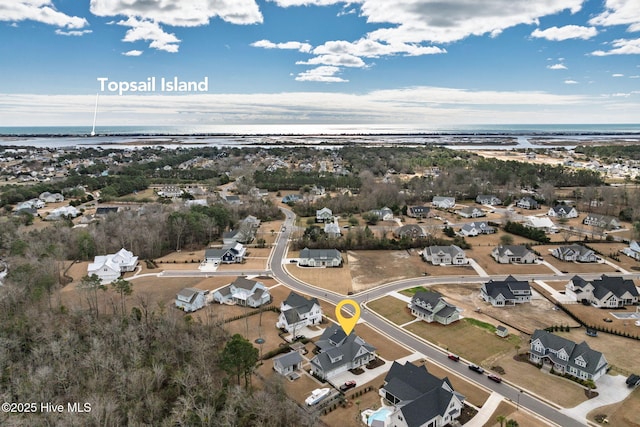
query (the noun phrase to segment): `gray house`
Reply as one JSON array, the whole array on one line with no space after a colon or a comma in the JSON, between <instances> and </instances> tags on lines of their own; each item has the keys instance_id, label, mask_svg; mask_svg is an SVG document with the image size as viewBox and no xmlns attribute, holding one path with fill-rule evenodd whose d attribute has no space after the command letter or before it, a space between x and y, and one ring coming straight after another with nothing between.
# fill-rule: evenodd
<instances>
[{"instance_id":1,"label":"gray house","mask_svg":"<svg viewBox=\"0 0 640 427\"><path fill-rule=\"evenodd\" d=\"M267 289L262 282L250 280L243 277L238 277L235 281L228 285L215 291L213 295L213 299L220 304L225 304L246 306L255 308L268 303L271 298L268 287Z\"/></svg>"},{"instance_id":2,"label":"gray house","mask_svg":"<svg viewBox=\"0 0 640 427\"><path fill-rule=\"evenodd\" d=\"M590 263L597 262L598 258L594 251L582 245L577 244L573 244L568 246L560 246L556 248L552 251L552 255L557 258L563 261L577 262Z\"/></svg>"},{"instance_id":3,"label":"gray house","mask_svg":"<svg viewBox=\"0 0 640 427\"><path fill-rule=\"evenodd\" d=\"M316 211L316 222L321 223L328 222L332 222L333 220L333 215L332 210L326 207L321 208L323 209L317 210Z\"/></svg>"},{"instance_id":4,"label":"gray house","mask_svg":"<svg viewBox=\"0 0 640 427\"><path fill-rule=\"evenodd\" d=\"M639 293L637 288L632 280L616 276L612 276L602 275L600 279L588 281L576 275L569 281L565 287L565 294L573 298L577 301L581 301L585 300L594 306L600 308L617 308L635 304L639 302Z\"/></svg>"},{"instance_id":5,"label":"gray house","mask_svg":"<svg viewBox=\"0 0 640 427\"><path fill-rule=\"evenodd\" d=\"M453 197L435 196L432 200L432 206L438 208L445 209L449 209L454 207L456 203L455 198Z\"/></svg>"},{"instance_id":6,"label":"gray house","mask_svg":"<svg viewBox=\"0 0 640 427\"><path fill-rule=\"evenodd\" d=\"M428 292L422 291L416 293L412 299L409 305L412 315L428 323L437 322L444 325L447 325L460 319L460 313L462 310L444 300L440 293L434 291Z\"/></svg>"},{"instance_id":7,"label":"gray house","mask_svg":"<svg viewBox=\"0 0 640 427\"><path fill-rule=\"evenodd\" d=\"M273 369L281 375L285 376L290 374L298 370L302 369L302 364L304 360L298 351L293 351L274 358L273 361Z\"/></svg>"},{"instance_id":8,"label":"gray house","mask_svg":"<svg viewBox=\"0 0 640 427\"><path fill-rule=\"evenodd\" d=\"M555 335L544 330L536 330L532 336L530 344L530 361L537 364L539 363L551 365L554 370L561 373L565 373L584 380L590 379L595 381L607 372L608 363L603 354L590 348L586 342L578 344L565 338Z\"/></svg>"},{"instance_id":9,"label":"gray house","mask_svg":"<svg viewBox=\"0 0 640 427\"><path fill-rule=\"evenodd\" d=\"M455 391L447 377L441 379L428 372L426 367L417 366L409 362L402 365L394 361L384 380L383 386L379 389L379 394L393 405L394 409L383 425L402 427L438 427L453 425L453 421L460 416L465 397Z\"/></svg>"},{"instance_id":10,"label":"gray house","mask_svg":"<svg viewBox=\"0 0 640 427\"><path fill-rule=\"evenodd\" d=\"M583 224L592 226L608 230L612 230L621 228L621 224L616 218L609 216L597 214L590 213L583 219Z\"/></svg>"},{"instance_id":11,"label":"gray house","mask_svg":"<svg viewBox=\"0 0 640 427\"><path fill-rule=\"evenodd\" d=\"M466 223L461 227L460 233L465 237L473 237L482 234L492 234L496 232L496 228L488 225L487 221L478 221L474 222Z\"/></svg>"},{"instance_id":12,"label":"gray house","mask_svg":"<svg viewBox=\"0 0 640 427\"><path fill-rule=\"evenodd\" d=\"M342 263L342 258L340 252L336 249L314 249L304 248L300 253L298 264L299 266L314 267L339 267Z\"/></svg>"},{"instance_id":13,"label":"gray house","mask_svg":"<svg viewBox=\"0 0 640 427\"><path fill-rule=\"evenodd\" d=\"M456 211L455 213L462 217L467 218L476 218L484 216L486 216L486 214L483 210L473 206L467 206L463 208Z\"/></svg>"},{"instance_id":14,"label":"gray house","mask_svg":"<svg viewBox=\"0 0 640 427\"><path fill-rule=\"evenodd\" d=\"M537 201L534 199L530 197L524 197L522 198L516 202L516 207L524 209L528 209L532 210L534 209L538 209L539 205Z\"/></svg>"},{"instance_id":15,"label":"gray house","mask_svg":"<svg viewBox=\"0 0 640 427\"><path fill-rule=\"evenodd\" d=\"M230 244L241 243L246 244L252 242L260 225L260 220L255 217L250 215L241 221L236 229L223 233L223 242L225 245Z\"/></svg>"},{"instance_id":16,"label":"gray house","mask_svg":"<svg viewBox=\"0 0 640 427\"><path fill-rule=\"evenodd\" d=\"M284 329L289 332L293 332L305 326L320 324L322 320L323 311L317 298L306 298L292 291L289 295L281 304L280 309L280 313L276 327Z\"/></svg>"},{"instance_id":17,"label":"gray house","mask_svg":"<svg viewBox=\"0 0 640 427\"><path fill-rule=\"evenodd\" d=\"M432 215L430 213L430 208L425 206L409 206L407 209L407 216L415 218L426 218Z\"/></svg>"},{"instance_id":18,"label":"gray house","mask_svg":"<svg viewBox=\"0 0 640 427\"><path fill-rule=\"evenodd\" d=\"M492 251L491 255L498 263L505 264L511 263L526 264L534 263L536 259L536 255L524 245L499 245Z\"/></svg>"},{"instance_id":19,"label":"gray house","mask_svg":"<svg viewBox=\"0 0 640 427\"><path fill-rule=\"evenodd\" d=\"M422 237L426 237L426 233L419 225L415 224L406 224L402 226L397 228L393 232L394 236L398 238L406 237L412 239Z\"/></svg>"},{"instance_id":20,"label":"gray house","mask_svg":"<svg viewBox=\"0 0 640 427\"><path fill-rule=\"evenodd\" d=\"M439 265L443 264L448 265L465 265L469 263L464 251L456 245L450 245L448 246L432 246L426 247L423 251L423 257L425 261L430 262L434 265Z\"/></svg>"},{"instance_id":21,"label":"gray house","mask_svg":"<svg viewBox=\"0 0 640 427\"><path fill-rule=\"evenodd\" d=\"M528 281L519 281L510 275L503 281L497 281L491 280L482 286L480 295L483 300L490 303L495 307L514 306L517 304L531 302L532 291Z\"/></svg>"},{"instance_id":22,"label":"gray house","mask_svg":"<svg viewBox=\"0 0 640 427\"><path fill-rule=\"evenodd\" d=\"M240 243L236 243L225 245L221 248L210 248L205 251L204 262L216 265L223 263L229 264L234 263L242 263L247 249Z\"/></svg>"},{"instance_id":23,"label":"gray house","mask_svg":"<svg viewBox=\"0 0 640 427\"><path fill-rule=\"evenodd\" d=\"M499 198L494 195L478 195L476 198L476 202L480 204L493 206L502 204L502 202Z\"/></svg>"},{"instance_id":24,"label":"gray house","mask_svg":"<svg viewBox=\"0 0 640 427\"><path fill-rule=\"evenodd\" d=\"M340 325L332 325L324 331L316 343L318 354L310 360L312 373L322 379L326 380L348 370L357 368L367 364L375 358L375 347L367 343L361 338L353 332L347 336Z\"/></svg>"},{"instance_id":25,"label":"gray house","mask_svg":"<svg viewBox=\"0 0 640 427\"><path fill-rule=\"evenodd\" d=\"M175 305L186 312L192 312L204 307L207 303L208 290L204 290L193 288L185 288L180 291L176 296Z\"/></svg>"}]
</instances>

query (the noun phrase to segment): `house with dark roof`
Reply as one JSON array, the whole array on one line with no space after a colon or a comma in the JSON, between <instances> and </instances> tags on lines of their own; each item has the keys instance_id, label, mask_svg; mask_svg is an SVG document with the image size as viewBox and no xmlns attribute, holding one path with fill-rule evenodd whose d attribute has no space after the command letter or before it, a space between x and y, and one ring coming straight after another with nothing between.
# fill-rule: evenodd
<instances>
[{"instance_id":1,"label":"house with dark roof","mask_svg":"<svg viewBox=\"0 0 640 427\"><path fill-rule=\"evenodd\" d=\"M385 206L386 207L384 207L380 209L375 209L368 212L371 214L377 216L377 218L381 221L390 221L394 219L393 211L389 208Z\"/></svg>"},{"instance_id":2,"label":"house with dark roof","mask_svg":"<svg viewBox=\"0 0 640 427\"><path fill-rule=\"evenodd\" d=\"M112 207L106 206L101 206L96 208L95 216L97 217L106 216L110 214L114 214L118 213L119 209L119 207L115 206L110 206Z\"/></svg>"},{"instance_id":3,"label":"house with dark roof","mask_svg":"<svg viewBox=\"0 0 640 427\"><path fill-rule=\"evenodd\" d=\"M336 249L314 249L304 248L300 253L298 264L299 266L312 267L339 267L342 263L342 258L340 252Z\"/></svg>"},{"instance_id":4,"label":"house with dark roof","mask_svg":"<svg viewBox=\"0 0 640 427\"><path fill-rule=\"evenodd\" d=\"M180 291L176 296L175 305L186 312L192 312L204 307L207 303L207 299L209 292L208 290L204 290L193 288L185 288Z\"/></svg>"},{"instance_id":5,"label":"house with dark roof","mask_svg":"<svg viewBox=\"0 0 640 427\"><path fill-rule=\"evenodd\" d=\"M387 419L384 425L403 427L440 427L448 425L453 425L453 421L459 417L463 408L464 396L455 391L447 377L441 379L428 372L426 367L417 366L409 362L402 365L394 361L384 380L383 384L378 393L395 407L392 413Z\"/></svg>"},{"instance_id":6,"label":"house with dark roof","mask_svg":"<svg viewBox=\"0 0 640 427\"><path fill-rule=\"evenodd\" d=\"M327 380L345 371L358 368L366 364L375 359L375 347L367 343L361 338L353 332L347 336L340 325L332 325L326 329L316 342L318 354L311 359L310 364L312 373L322 379Z\"/></svg>"},{"instance_id":7,"label":"house with dark roof","mask_svg":"<svg viewBox=\"0 0 640 427\"><path fill-rule=\"evenodd\" d=\"M503 281L497 281L491 280L482 286L480 295L483 300L490 303L495 307L513 306L517 304L530 302L532 294L531 288L528 281L519 281L510 275Z\"/></svg>"},{"instance_id":8,"label":"house with dark roof","mask_svg":"<svg viewBox=\"0 0 640 427\"><path fill-rule=\"evenodd\" d=\"M425 261L430 262L434 265L465 265L469 263L465 253L458 245L450 245L448 246L428 246L423 250L422 255Z\"/></svg>"},{"instance_id":9,"label":"house with dark roof","mask_svg":"<svg viewBox=\"0 0 640 427\"><path fill-rule=\"evenodd\" d=\"M297 194L290 194L292 195L287 195L282 198L282 203L286 204L295 203L301 200L301 196Z\"/></svg>"},{"instance_id":10,"label":"house with dark roof","mask_svg":"<svg viewBox=\"0 0 640 427\"><path fill-rule=\"evenodd\" d=\"M320 304L317 298L306 298L291 290L289 295L285 300L281 302L280 311L276 327L283 329L295 335L295 331L299 331L300 328L321 323L323 314Z\"/></svg>"},{"instance_id":11,"label":"house with dark roof","mask_svg":"<svg viewBox=\"0 0 640 427\"><path fill-rule=\"evenodd\" d=\"M460 230L460 234L465 237L472 237L477 236L481 234L492 234L496 232L496 228L491 226L485 221L477 221L463 224Z\"/></svg>"},{"instance_id":12,"label":"house with dark roof","mask_svg":"<svg viewBox=\"0 0 640 427\"><path fill-rule=\"evenodd\" d=\"M598 258L594 251L582 245L577 244L573 244L568 246L558 246L552 251L552 255L560 260L570 262L575 262L590 263L597 262Z\"/></svg>"},{"instance_id":13,"label":"house with dark roof","mask_svg":"<svg viewBox=\"0 0 640 427\"><path fill-rule=\"evenodd\" d=\"M467 218L476 218L484 216L486 216L486 214L483 210L473 206L466 206L456 211L455 212L455 213L462 217Z\"/></svg>"},{"instance_id":14,"label":"house with dark roof","mask_svg":"<svg viewBox=\"0 0 640 427\"><path fill-rule=\"evenodd\" d=\"M271 299L269 289L265 287L263 283L242 277L238 277L234 282L215 291L212 299L221 304L225 304L246 306L256 308L262 305L269 303Z\"/></svg>"},{"instance_id":15,"label":"house with dark roof","mask_svg":"<svg viewBox=\"0 0 640 427\"><path fill-rule=\"evenodd\" d=\"M530 197L523 197L516 202L516 207L524 209L530 209L528 210L538 209L539 205L537 201L534 199Z\"/></svg>"},{"instance_id":16,"label":"house with dark roof","mask_svg":"<svg viewBox=\"0 0 640 427\"><path fill-rule=\"evenodd\" d=\"M423 237L426 237L426 234L422 227L416 224L406 224L399 227L394 230L393 233L396 238L400 238L404 237L412 239Z\"/></svg>"},{"instance_id":17,"label":"house with dark roof","mask_svg":"<svg viewBox=\"0 0 640 427\"><path fill-rule=\"evenodd\" d=\"M221 248L210 248L205 250L204 260L203 263L208 264L212 264L216 266L222 263L228 264L237 263L242 263L246 254L246 248L240 243L236 243L234 244L225 245Z\"/></svg>"},{"instance_id":18,"label":"house with dark roof","mask_svg":"<svg viewBox=\"0 0 640 427\"><path fill-rule=\"evenodd\" d=\"M502 202L497 196L493 195L478 195L476 198L476 202L483 205L488 205L493 206L502 204Z\"/></svg>"},{"instance_id":19,"label":"house with dark roof","mask_svg":"<svg viewBox=\"0 0 640 427\"><path fill-rule=\"evenodd\" d=\"M570 206L560 204L562 205L557 205L550 208L547 215L551 217L564 218L574 218L578 217L578 212L575 207Z\"/></svg>"},{"instance_id":20,"label":"house with dark roof","mask_svg":"<svg viewBox=\"0 0 640 427\"><path fill-rule=\"evenodd\" d=\"M499 245L490 253L496 262L503 264L511 263L526 264L534 263L536 259L536 255L524 245Z\"/></svg>"},{"instance_id":21,"label":"house with dark roof","mask_svg":"<svg viewBox=\"0 0 640 427\"><path fill-rule=\"evenodd\" d=\"M430 209L429 207L423 206L409 206L407 209L407 216L414 218L426 218L430 216L431 216Z\"/></svg>"},{"instance_id":22,"label":"house with dark roof","mask_svg":"<svg viewBox=\"0 0 640 427\"><path fill-rule=\"evenodd\" d=\"M583 220L583 224L592 226L608 230L612 230L621 228L620 222L614 217L599 214L589 213Z\"/></svg>"},{"instance_id":23,"label":"house with dark roof","mask_svg":"<svg viewBox=\"0 0 640 427\"><path fill-rule=\"evenodd\" d=\"M408 306L414 316L428 323L437 322L444 325L447 325L460 319L460 314L462 310L444 300L441 294L435 291L420 291L415 294Z\"/></svg>"},{"instance_id":24,"label":"house with dark roof","mask_svg":"<svg viewBox=\"0 0 640 427\"><path fill-rule=\"evenodd\" d=\"M501 325L498 325L496 328L496 335L503 338L509 335L509 331L508 330L505 326Z\"/></svg>"},{"instance_id":25,"label":"house with dark roof","mask_svg":"<svg viewBox=\"0 0 640 427\"><path fill-rule=\"evenodd\" d=\"M281 375L285 376L302 369L302 364L304 360L300 353L297 351L293 351L273 358L273 369Z\"/></svg>"},{"instance_id":26,"label":"house with dark roof","mask_svg":"<svg viewBox=\"0 0 640 427\"><path fill-rule=\"evenodd\" d=\"M223 233L223 243L224 245L239 243L247 244L252 242L260 225L260 220L254 216L250 215L240 221L237 228Z\"/></svg>"},{"instance_id":27,"label":"house with dark roof","mask_svg":"<svg viewBox=\"0 0 640 427\"><path fill-rule=\"evenodd\" d=\"M617 277L603 275L598 279L588 281L576 275L565 285L565 294L573 298L577 301L586 301L598 308L613 308L622 307L638 303L639 299L639 293L637 288L632 280L616 276Z\"/></svg>"},{"instance_id":28,"label":"house with dark roof","mask_svg":"<svg viewBox=\"0 0 640 427\"><path fill-rule=\"evenodd\" d=\"M579 344L567 339L543 330L536 330L532 336L530 343L530 350L529 357L530 361L537 364L541 363L550 365L555 371L568 374L581 379L585 380L589 379L595 381L605 374L609 364L603 354L590 348L585 341Z\"/></svg>"}]
</instances>

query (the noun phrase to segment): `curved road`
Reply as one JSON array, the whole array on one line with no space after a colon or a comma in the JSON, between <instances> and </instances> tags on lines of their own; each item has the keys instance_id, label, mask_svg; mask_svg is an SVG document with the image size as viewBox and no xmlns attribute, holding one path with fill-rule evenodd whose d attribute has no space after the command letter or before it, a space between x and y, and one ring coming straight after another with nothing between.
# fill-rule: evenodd
<instances>
[{"instance_id":1,"label":"curved road","mask_svg":"<svg viewBox=\"0 0 640 427\"><path fill-rule=\"evenodd\" d=\"M504 383L497 384L480 375L468 369L466 364L452 362L448 363L445 353L408 333L399 327L368 311L365 307L361 312L361 319L382 333L405 346L445 365L448 370L453 371L471 381L480 382L482 386L493 390L551 422L563 427L585 426L585 423L561 413L559 409L511 385ZM288 248L288 243L294 226L295 214L289 210L282 209L286 216L284 226L276 241L269 258L267 267L280 282L292 289L326 301L333 304L339 303L346 296L329 291L326 291L299 281L288 274L283 265ZM370 299L374 299L392 291L426 284L459 282L457 283L484 282L497 276L486 277L471 276L465 277L412 278L393 282L349 297L362 305ZM551 274L526 275L526 279L557 280L559 276ZM632 275L635 279L638 275Z\"/></svg>"}]
</instances>

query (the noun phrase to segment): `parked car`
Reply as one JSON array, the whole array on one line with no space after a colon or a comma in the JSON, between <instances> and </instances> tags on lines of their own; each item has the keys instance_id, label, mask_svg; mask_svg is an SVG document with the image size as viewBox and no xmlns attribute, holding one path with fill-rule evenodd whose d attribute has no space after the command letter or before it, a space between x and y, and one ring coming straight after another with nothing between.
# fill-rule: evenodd
<instances>
[{"instance_id":1,"label":"parked car","mask_svg":"<svg viewBox=\"0 0 640 427\"><path fill-rule=\"evenodd\" d=\"M497 382L495 383L500 383L502 382L502 378L500 376L493 374L489 374L488 377L491 380Z\"/></svg>"},{"instance_id":2,"label":"parked car","mask_svg":"<svg viewBox=\"0 0 640 427\"><path fill-rule=\"evenodd\" d=\"M342 391L343 392L355 387L356 385L356 381L351 380L346 382L339 387L340 391Z\"/></svg>"},{"instance_id":3,"label":"parked car","mask_svg":"<svg viewBox=\"0 0 640 427\"><path fill-rule=\"evenodd\" d=\"M469 367L469 369L481 374L485 371L484 370L483 368L479 366L474 364L470 364Z\"/></svg>"},{"instance_id":4,"label":"parked car","mask_svg":"<svg viewBox=\"0 0 640 427\"><path fill-rule=\"evenodd\" d=\"M598 335L598 334L597 330L591 328L587 328L585 334L592 337L597 337Z\"/></svg>"},{"instance_id":5,"label":"parked car","mask_svg":"<svg viewBox=\"0 0 640 427\"><path fill-rule=\"evenodd\" d=\"M459 362L460 358L459 356L455 354L449 353L448 356L448 358L452 360L457 362L458 360Z\"/></svg>"}]
</instances>

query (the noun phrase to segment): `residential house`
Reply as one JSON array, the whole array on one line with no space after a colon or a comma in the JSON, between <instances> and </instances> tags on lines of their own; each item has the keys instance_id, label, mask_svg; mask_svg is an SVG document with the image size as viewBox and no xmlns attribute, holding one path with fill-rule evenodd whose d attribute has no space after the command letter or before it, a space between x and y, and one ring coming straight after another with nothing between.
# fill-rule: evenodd
<instances>
[{"instance_id":1,"label":"residential house","mask_svg":"<svg viewBox=\"0 0 640 427\"><path fill-rule=\"evenodd\" d=\"M456 203L455 198L453 197L434 196L432 200L432 206L437 208L444 209L450 209L454 207Z\"/></svg>"},{"instance_id":2,"label":"residential house","mask_svg":"<svg viewBox=\"0 0 640 427\"><path fill-rule=\"evenodd\" d=\"M185 288L180 291L176 296L175 305L186 312L193 312L197 310L206 306L207 302L208 290L204 290L192 288Z\"/></svg>"},{"instance_id":3,"label":"residential house","mask_svg":"<svg viewBox=\"0 0 640 427\"><path fill-rule=\"evenodd\" d=\"M331 209L327 208L328 207L324 207L321 209L316 211L316 222L319 223L333 222L334 217L332 212Z\"/></svg>"},{"instance_id":4,"label":"residential house","mask_svg":"<svg viewBox=\"0 0 640 427\"><path fill-rule=\"evenodd\" d=\"M213 299L220 304L234 304L256 308L270 302L271 298L268 288L265 287L263 283L242 277L238 277L234 282L215 291L213 295Z\"/></svg>"},{"instance_id":5,"label":"residential house","mask_svg":"<svg viewBox=\"0 0 640 427\"><path fill-rule=\"evenodd\" d=\"M299 266L312 267L339 267L342 263L342 258L340 252L335 249L314 249L304 248L300 253L298 264Z\"/></svg>"},{"instance_id":6,"label":"residential house","mask_svg":"<svg viewBox=\"0 0 640 427\"><path fill-rule=\"evenodd\" d=\"M478 195L476 198L476 202L483 205L488 205L493 206L500 205L503 203L502 202L499 198L494 195Z\"/></svg>"},{"instance_id":7,"label":"residential house","mask_svg":"<svg viewBox=\"0 0 640 427\"><path fill-rule=\"evenodd\" d=\"M283 329L290 333L293 333L301 328L311 325L316 325L321 323L323 314L322 309L317 298L306 298L292 291L291 291L288 297L281 303L279 316L275 327Z\"/></svg>"},{"instance_id":8,"label":"residential house","mask_svg":"<svg viewBox=\"0 0 640 427\"><path fill-rule=\"evenodd\" d=\"M435 291L420 291L415 294L408 306L414 316L428 323L437 322L444 325L447 325L460 319L460 314L462 310L444 300L441 294Z\"/></svg>"},{"instance_id":9,"label":"residential house","mask_svg":"<svg viewBox=\"0 0 640 427\"><path fill-rule=\"evenodd\" d=\"M448 246L430 246L425 248L422 255L425 261L430 262L434 265L465 265L469 263L464 251L458 245L450 245Z\"/></svg>"},{"instance_id":10,"label":"residential house","mask_svg":"<svg viewBox=\"0 0 640 427\"><path fill-rule=\"evenodd\" d=\"M480 295L483 300L490 303L495 307L514 306L517 304L531 302L532 291L528 281L519 281L510 275L503 281L497 281L491 280L482 286Z\"/></svg>"},{"instance_id":11,"label":"residential house","mask_svg":"<svg viewBox=\"0 0 640 427\"><path fill-rule=\"evenodd\" d=\"M603 354L590 348L586 342L582 341L579 345L570 340L551 333L544 330L536 330L531 338L529 357L530 361L537 364L549 364L557 372L564 374L568 374L584 380L591 380L595 381L607 372L608 363Z\"/></svg>"},{"instance_id":12,"label":"residential house","mask_svg":"<svg viewBox=\"0 0 640 427\"><path fill-rule=\"evenodd\" d=\"M101 283L110 283L118 279L123 272L129 272L134 271L138 263L138 257L134 256L132 252L123 248L115 254L110 254L102 256L95 256L93 263L88 264L87 274L90 276L95 274L101 279Z\"/></svg>"},{"instance_id":13,"label":"residential house","mask_svg":"<svg viewBox=\"0 0 640 427\"><path fill-rule=\"evenodd\" d=\"M397 228L393 232L394 236L397 238L407 237L411 239L426 237L426 234L422 227L416 224L407 224Z\"/></svg>"},{"instance_id":14,"label":"residential house","mask_svg":"<svg viewBox=\"0 0 640 427\"><path fill-rule=\"evenodd\" d=\"M379 394L394 406L394 409L382 425L400 427L441 427L454 424L454 420L460 416L463 406L464 396L456 392L448 378L438 378L427 371L426 367L417 366L408 361L403 365L394 361L384 380L383 386L379 389Z\"/></svg>"},{"instance_id":15,"label":"residential house","mask_svg":"<svg viewBox=\"0 0 640 427\"><path fill-rule=\"evenodd\" d=\"M327 380L341 373L351 369L355 369L365 365L376 358L375 353L376 348L366 342L353 332L347 336L340 325L332 325L326 329L316 342L318 353L310 360L311 372L323 380Z\"/></svg>"},{"instance_id":16,"label":"residential house","mask_svg":"<svg viewBox=\"0 0 640 427\"><path fill-rule=\"evenodd\" d=\"M17 204L14 209L15 210L30 209L40 209L45 207L45 202L37 198L35 198Z\"/></svg>"},{"instance_id":17,"label":"residential house","mask_svg":"<svg viewBox=\"0 0 640 427\"><path fill-rule=\"evenodd\" d=\"M301 200L301 196L297 194L290 194L292 195L287 195L282 198L282 203L286 204L295 203Z\"/></svg>"},{"instance_id":18,"label":"residential house","mask_svg":"<svg viewBox=\"0 0 640 427\"><path fill-rule=\"evenodd\" d=\"M496 232L496 228L488 225L487 221L477 221L477 222L464 223L460 230L460 234L465 237L473 237L482 234L492 234Z\"/></svg>"},{"instance_id":19,"label":"residential house","mask_svg":"<svg viewBox=\"0 0 640 427\"><path fill-rule=\"evenodd\" d=\"M246 248L240 243L236 243L234 244L225 245L221 248L210 248L205 250L204 263L212 264L216 266L222 263L227 264L238 263L242 263L246 254Z\"/></svg>"},{"instance_id":20,"label":"residential house","mask_svg":"<svg viewBox=\"0 0 640 427\"><path fill-rule=\"evenodd\" d=\"M621 228L620 222L614 217L603 215L598 214L588 213L584 219L583 224L592 226L608 230L612 230Z\"/></svg>"},{"instance_id":21,"label":"residential house","mask_svg":"<svg viewBox=\"0 0 640 427\"><path fill-rule=\"evenodd\" d=\"M72 206L63 206L52 210L49 213L45 218L45 220L50 221L54 221L61 220L65 218L74 218L80 215L80 211L76 208Z\"/></svg>"},{"instance_id":22,"label":"residential house","mask_svg":"<svg viewBox=\"0 0 640 427\"><path fill-rule=\"evenodd\" d=\"M498 263L505 264L509 263L526 264L534 263L536 259L536 254L524 245L499 245L492 251L491 255Z\"/></svg>"},{"instance_id":23,"label":"residential house","mask_svg":"<svg viewBox=\"0 0 640 427\"><path fill-rule=\"evenodd\" d=\"M394 219L393 211L389 208L385 206L384 208L371 210L370 213L377 216L379 220L384 221L390 221Z\"/></svg>"},{"instance_id":24,"label":"residential house","mask_svg":"<svg viewBox=\"0 0 640 427\"><path fill-rule=\"evenodd\" d=\"M636 241L631 241L628 247L621 250L622 253L636 260L640 261L640 244Z\"/></svg>"},{"instance_id":25,"label":"residential house","mask_svg":"<svg viewBox=\"0 0 640 427\"><path fill-rule=\"evenodd\" d=\"M455 213L465 218L476 218L484 216L486 216L486 214L483 210L476 207L471 206L467 206L455 211Z\"/></svg>"},{"instance_id":26,"label":"residential house","mask_svg":"<svg viewBox=\"0 0 640 427\"><path fill-rule=\"evenodd\" d=\"M536 229L540 229L547 233L554 233L558 231L557 226L552 222L550 218L546 217L528 216L526 218L525 226Z\"/></svg>"},{"instance_id":27,"label":"residential house","mask_svg":"<svg viewBox=\"0 0 640 427\"><path fill-rule=\"evenodd\" d=\"M407 216L415 218L426 218L432 215L430 213L430 208L425 206L410 206L408 207L407 208Z\"/></svg>"},{"instance_id":28,"label":"residential house","mask_svg":"<svg viewBox=\"0 0 640 427\"><path fill-rule=\"evenodd\" d=\"M176 186L163 186L158 192L157 190L157 195L160 197L171 198L176 198L181 196L184 192L180 187Z\"/></svg>"},{"instance_id":29,"label":"residential house","mask_svg":"<svg viewBox=\"0 0 640 427\"><path fill-rule=\"evenodd\" d=\"M119 212L119 207L117 206L101 206L96 208L95 217L105 217L110 214L115 214Z\"/></svg>"},{"instance_id":30,"label":"residential house","mask_svg":"<svg viewBox=\"0 0 640 427\"><path fill-rule=\"evenodd\" d=\"M298 351L293 351L274 358L273 361L273 369L281 375L285 376L302 369L302 364L304 360L301 355Z\"/></svg>"},{"instance_id":31,"label":"residential house","mask_svg":"<svg viewBox=\"0 0 640 427\"><path fill-rule=\"evenodd\" d=\"M613 308L622 307L638 303L639 299L639 292L632 279L627 279L617 276L612 276L602 275L601 278L588 281L576 275L565 285L565 294L580 302L585 301L599 308Z\"/></svg>"},{"instance_id":32,"label":"residential house","mask_svg":"<svg viewBox=\"0 0 640 427\"><path fill-rule=\"evenodd\" d=\"M237 228L223 233L223 244L226 245L238 243L248 244L252 242L260 225L260 220L255 217L256 216L249 215L239 223Z\"/></svg>"},{"instance_id":33,"label":"residential house","mask_svg":"<svg viewBox=\"0 0 640 427\"><path fill-rule=\"evenodd\" d=\"M516 202L516 207L524 209L530 209L528 210L538 209L539 205L537 201L534 199L530 197L523 197Z\"/></svg>"},{"instance_id":34,"label":"residential house","mask_svg":"<svg viewBox=\"0 0 640 427\"><path fill-rule=\"evenodd\" d=\"M337 238L341 236L342 235L340 227L338 222L337 219L333 222L328 222L324 224L324 231L328 236L329 237L333 238Z\"/></svg>"},{"instance_id":35,"label":"residential house","mask_svg":"<svg viewBox=\"0 0 640 427\"><path fill-rule=\"evenodd\" d=\"M557 258L563 261L575 262L590 263L597 262L598 258L594 251L582 245L577 244L573 244L568 246L561 246L557 247L552 251L552 255Z\"/></svg>"},{"instance_id":36,"label":"residential house","mask_svg":"<svg viewBox=\"0 0 640 427\"><path fill-rule=\"evenodd\" d=\"M239 205L243 203L239 195L226 195L224 199L227 203L234 205Z\"/></svg>"},{"instance_id":37,"label":"residential house","mask_svg":"<svg viewBox=\"0 0 640 427\"><path fill-rule=\"evenodd\" d=\"M51 193L47 191L46 191L42 193L41 193L38 198L42 201L46 203L58 203L64 201L64 196L60 193Z\"/></svg>"},{"instance_id":38,"label":"residential house","mask_svg":"<svg viewBox=\"0 0 640 427\"><path fill-rule=\"evenodd\" d=\"M574 218L578 217L578 213L575 207L570 206L561 204L551 207L548 212L548 216L552 217L563 218Z\"/></svg>"}]
</instances>

